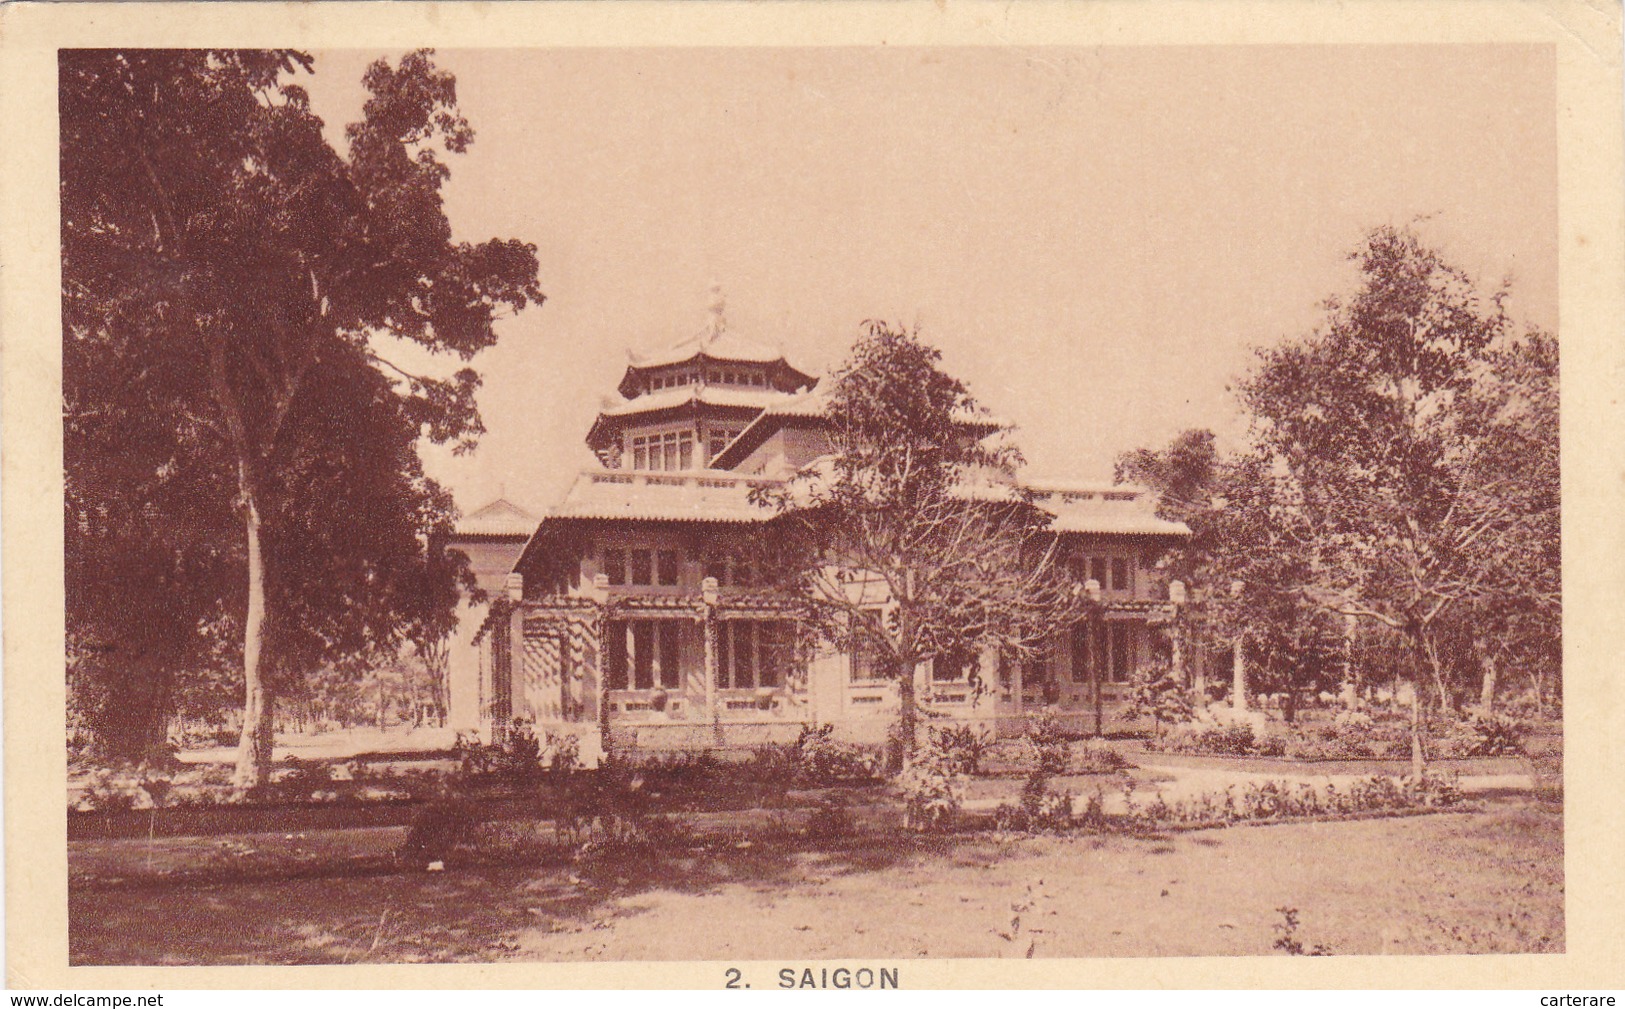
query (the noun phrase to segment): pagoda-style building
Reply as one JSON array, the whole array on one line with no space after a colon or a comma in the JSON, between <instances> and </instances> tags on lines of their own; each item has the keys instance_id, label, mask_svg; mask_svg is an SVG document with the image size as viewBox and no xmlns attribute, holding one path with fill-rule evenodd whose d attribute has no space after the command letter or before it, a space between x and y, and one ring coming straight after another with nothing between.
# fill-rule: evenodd
<instances>
[{"instance_id":1,"label":"pagoda-style building","mask_svg":"<svg viewBox=\"0 0 1625 1009\"><path fill-rule=\"evenodd\" d=\"M656 354L632 355L614 396L607 398L586 439L602 465L581 473L560 502L538 519L506 501L495 502L466 517L453 544L471 555L481 593L467 599L451 660L454 726L495 738L520 718L543 730L578 734L587 760L607 746L626 751L745 748L795 738L802 726L830 724L854 740L880 742L896 716L897 690L870 656L829 651L807 656L795 646L796 601L762 586L757 568L774 513L750 499L753 488L784 479L825 452L819 379L791 364L777 348L730 333L717 296L704 331ZM977 697L964 670L920 670L918 698L945 714L1013 731L1033 708L1049 704L1068 714L1082 731L1098 730L1116 709L1131 673L1150 656L1155 625L1171 610L1150 569L1156 554L1189 530L1155 516L1149 496L1135 487L1083 484L1032 489L1052 512L1078 578L1098 583L1103 615L1060 636L1046 661L1018 665L982 656L983 682L999 685Z\"/></svg>"}]
</instances>

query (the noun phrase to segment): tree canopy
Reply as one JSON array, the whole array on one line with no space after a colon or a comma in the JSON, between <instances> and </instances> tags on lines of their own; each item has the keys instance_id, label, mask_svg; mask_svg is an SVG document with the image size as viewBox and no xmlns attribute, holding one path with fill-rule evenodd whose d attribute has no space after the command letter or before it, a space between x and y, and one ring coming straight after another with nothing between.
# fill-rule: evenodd
<instances>
[{"instance_id":1,"label":"tree canopy","mask_svg":"<svg viewBox=\"0 0 1625 1009\"><path fill-rule=\"evenodd\" d=\"M329 144L296 76L315 67L310 55L284 50L65 50L60 54L64 355L70 640L100 673L101 694L134 700L149 735L175 673L231 633L244 678L245 714L238 781L264 780L276 683L299 678L315 664L388 646L409 634L441 628L455 592L456 568L429 555L425 544L451 521L450 496L423 474L415 445L423 437L467 451L481 432L473 368L439 376L409 372L381 352L390 337L466 361L497 340L496 320L540 301L534 246L512 239L454 241L440 192L450 173L441 155L465 151L474 134L457 110L455 81L422 50L366 69L363 117L346 128L344 152ZM126 692L144 677L152 684L138 695Z\"/></svg>"},{"instance_id":2,"label":"tree canopy","mask_svg":"<svg viewBox=\"0 0 1625 1009\"><path fill-rule=\"evenodd\" d=\"M963 664L978 687L977 651L989 647L1016 658L1040 649L1045 638L1081 604L1055 560L1055 539L1047 531L1050 515L1032 503L1014 479L1021 456L962 383L941 368L939 351L914 332L871 322L834 377L824 414L828 454L781 486L762 493L779 508L790 555L782 567L812 608L812 626L847 649L875 656L885 674L899 678L902 743L907 754L915 743L914 671L924 662Z\"/></svg>"},{"instance_id":3,"label":"tree canopy","mask_svg":"<svg viewBox=\"0 0 1625 1009\"><path fill-rule=\"evenodd\" d=\"M1249 442L1232 458L1219 458L1206 432L1186 432L1164 452L1141 450L1122 457L1118 476L1144 480L1163 493L1163 509L1190 524L1196 535L1176 559L1185 575L1207 585L1207 618L1215 633L1247 637L1297 670L1294 686L1328 685L1327 673L1356 655L1382 658L1404 643L1403 678L1430 689L1437 704L1450 708L1478 675L1482 703L1493 704L1496 670L1508 660L1522 665L1539 691L1557 660L1561 629L1556 342L1538 330L1518 333L1502 308L1506 287L1483 295L1473 281L1409 229L1373 229L1353 254L1362 281L1350 298L1327 301L1325 322L1312 333L1263 349L1238 390L1253 422ZM1361 629L1338 656L1333 641ZM1226 582L1245 587L1234 595L1222 591Z\"/></svg>"}]
</instances>

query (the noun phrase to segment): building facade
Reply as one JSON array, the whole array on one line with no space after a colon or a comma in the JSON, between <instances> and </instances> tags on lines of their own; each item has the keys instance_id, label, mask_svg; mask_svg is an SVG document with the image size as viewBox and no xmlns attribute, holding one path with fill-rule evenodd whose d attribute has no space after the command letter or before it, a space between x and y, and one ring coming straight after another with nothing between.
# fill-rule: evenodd
<instances>
[{"instance_id":1,"label":"building facade","mask_svg":"<svg viewBox=\"0 0 1625 1009\"><path fill-rule=\"evenodd\" d=\"M587 760L608 747L624 752L743 748L795 739L803 726L829 724L851 741L882 743L898 712L898 690L872 655L799 645L797 601L765 586L760 564L774 512L751 501L752 490L787 478L828 450L821 432L822 392L816 377L791 365L778 350L733 335L715 310L708 330L659 354L634 358L586 437L603 466L580 473L560 503L539 518L501 500L466 517L452 546L469 553L479 588L465 600L452 658L452 716L455 725L495 739L520 718L550 732L576 734ZM933 714L1014 734L1038 708L1053 708L1080 734L1120 729L1127 683L1167 639L1167 623L1177 615L1153 569L1159 554L1189 531L1159 517L1143 489L1114 485L1057 484L1027 487L1049 512L1069 575L1099 593L1095 616L1058 632L1044 658L1015 662L989 652L955 666L928 663L917 671L916 697Z\"/></svg>"}]
</instances>

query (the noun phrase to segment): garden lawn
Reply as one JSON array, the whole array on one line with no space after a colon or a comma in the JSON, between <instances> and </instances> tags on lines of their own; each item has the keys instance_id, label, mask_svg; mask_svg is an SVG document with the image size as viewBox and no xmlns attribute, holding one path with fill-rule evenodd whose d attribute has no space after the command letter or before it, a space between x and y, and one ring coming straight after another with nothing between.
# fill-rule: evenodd
<instances>
[{"instance_id":1,"label":"garden lawn","mask_svg":"<svg viewBox=\"0 0 1625 1009\"><path fill-rule=\"evenodd\" d=\"M878 958L1021 956L1031 935L1007 942L1012 903L1036 895L1040 906L1023 923L1038 928L1036 956L1254 955L1271 953L1283 906L1299 910L1298 941L1339 954L1561 951L1564 946L1561 805L1520 798L1491 802L1487 810L1362 821L1246 826L1142 838L1120 836L899 838L895 842L784 846L756 840L682 849L664 856L604 857L572 865L379 874L375 859L400 832L286 840L294 846L331 845L373 868L350 877L208 884L105 885L135 841L71 844L70 955L73 964L331 963L335 962ZM170 853L154 856L177 866L189 859ZM253 859L224 849L215 859Z\"/></svg>"}]
</instances>

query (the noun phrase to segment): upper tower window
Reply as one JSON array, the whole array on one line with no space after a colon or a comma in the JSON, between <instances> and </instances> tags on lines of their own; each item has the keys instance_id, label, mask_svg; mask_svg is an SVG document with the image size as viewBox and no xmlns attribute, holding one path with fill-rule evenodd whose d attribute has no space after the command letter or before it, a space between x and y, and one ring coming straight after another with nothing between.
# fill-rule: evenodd
<instances>
[{"instance_id":1,"label":"upper tower window","mask_svg":"<svg viewBox=\"0 0 1625 1009\"><path fill-rule=\"evenodd\" d=\"M663 433L633 436L631 440L632 444L633 469L665 471L685 470L694 469L694 433L690 431L668 431Z\"/></svg>"}]
</instances>

